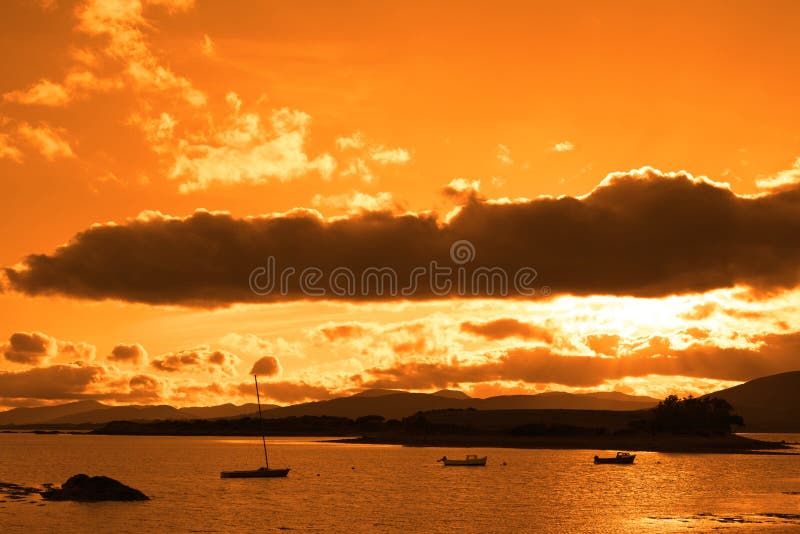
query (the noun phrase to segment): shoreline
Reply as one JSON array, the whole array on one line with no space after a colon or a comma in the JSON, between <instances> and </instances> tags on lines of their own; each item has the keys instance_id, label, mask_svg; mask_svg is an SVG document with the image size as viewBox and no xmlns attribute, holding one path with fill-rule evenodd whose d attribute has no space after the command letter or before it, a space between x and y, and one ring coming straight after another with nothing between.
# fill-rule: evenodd
<instances>
[{"instance_id":1,"label":"shoreline","mask_svg":"<svg viewBox=\"0 0 800 534\"><path fill-rule=\"evenodd\" d=\"M726 436L656 435L621 435L538 436L520 437L497 434L472 434L468 435L452 434L375 434L358 436L351 433L337 435L333 433L268 433L267 438L309 438L324 443L334 443L360 445L393 445L407 447L502 448L566 450L629 451L702 454L800 455L800 449L784 442L766 441L735 435ZM260 435L250 432L207 433L133 432L118 432L59 430L38 431L29 429L1 432L10 434L124 436L159 437L256 437Z\"/></svg>"},{"instance_id":2,"label":"shoreline","mask_svg":"<svg viewBox=\"0 0 800 534\"><path fill-rule=\"evenodd\" d=\"M706 454L739 454L800 456L800 450L781 442L775 442L756 440L739 436L712 437L692 436L585 436L563 437L531 437L436 435L405 436L397 435L355 437L327 440L333 443L354 444L395 445L410 447L503 448L564 450L633 451Z\"/></svg>"}]
</instances>

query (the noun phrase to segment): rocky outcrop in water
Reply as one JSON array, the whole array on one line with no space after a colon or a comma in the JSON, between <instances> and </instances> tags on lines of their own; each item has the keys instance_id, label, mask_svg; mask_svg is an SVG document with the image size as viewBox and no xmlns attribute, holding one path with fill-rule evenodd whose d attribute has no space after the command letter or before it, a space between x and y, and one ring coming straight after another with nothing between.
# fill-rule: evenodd
<instances>
[{"instance_id":1,"label":"rocky outcrop in water","mask_svg":"<svg viewBox=\"0 0 800 534\"><path fill-rule=\"evenodd\" d=\"M0 482L0 503L4 503L8 501L20 501L36 495L41 492L38 488L28 487L13 483Z\"/></svg>"},{"instance_id":2,"label":"rocky outcrop in water","mask_svg":"<svg viewBox=\"0 0 800 534\"><path fill-rule=\"evenodd\" d=\"M111 478L103 476L95 476L91 477L85 474L79 474L71 477L59 488L49 488L41 492L41 496L46 500L57 501L77 501L84 502L107 501L140 501L150 499L140 491L125 485Z\"/></svg>"}]
</instances>

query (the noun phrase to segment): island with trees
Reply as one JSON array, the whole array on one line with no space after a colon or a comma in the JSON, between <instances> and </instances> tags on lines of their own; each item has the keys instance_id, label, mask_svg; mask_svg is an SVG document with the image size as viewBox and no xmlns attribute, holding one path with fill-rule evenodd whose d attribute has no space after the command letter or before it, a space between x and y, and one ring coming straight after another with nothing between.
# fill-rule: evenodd
<instances>
[{"instance_id":1,"label":"island with trees","mask_svg":"<svg viewBox=\"0 0 800 534\"><path fill-rule=\"evenodd\" d=\"M724 399L712 397L685 397L669 396L652 409L629 411L579 410L494 410L452 409L421 412L402 419L387 419L378 415L355 418L324 416L306 416L265 419L264 428L266 435L339 437L338 441L348 443L394 444L416 446L547 448L694 452L770 452L789 448L784 443L755 440L734 433L744 422ZM258 419L246 417L235 419L209 419L139 422L115 421L93 430L94 434L155 435L259 435Z\"/></svg>"}]
</instances>

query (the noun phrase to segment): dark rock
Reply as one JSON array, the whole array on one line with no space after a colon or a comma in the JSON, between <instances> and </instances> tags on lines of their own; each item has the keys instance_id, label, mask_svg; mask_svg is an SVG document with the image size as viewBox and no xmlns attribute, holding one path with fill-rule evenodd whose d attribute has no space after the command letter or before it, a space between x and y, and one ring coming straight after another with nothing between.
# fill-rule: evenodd
<instances>
[{"instance_id":1,"label":"dark rock","mask_svg":"<svg viewBox=\"0 0 800 534\"><path fill-rule=\"evenodd\" d=\"M17 500L23 499L31 495L38 494L40 490L37 488L23 486L18 484L10 483L0 482L0 497L5 497L1 502L6 502L6 499Z\"/></svg>"},{"instance_id":2,"label":"dark rock","mask_svg":"<svg viewBox=\"0 0 800 534\"><path fill-rule=\"evenodd\" d=\"M140 491L125 485L111 478L103 476L96 476L90 477L84 474L80 474L70 477L59 489L51 488L41 492L42 497L47 500L92 502L97 501L136 501L149 500L149 498Z\"/></svg>"}]
</instances>

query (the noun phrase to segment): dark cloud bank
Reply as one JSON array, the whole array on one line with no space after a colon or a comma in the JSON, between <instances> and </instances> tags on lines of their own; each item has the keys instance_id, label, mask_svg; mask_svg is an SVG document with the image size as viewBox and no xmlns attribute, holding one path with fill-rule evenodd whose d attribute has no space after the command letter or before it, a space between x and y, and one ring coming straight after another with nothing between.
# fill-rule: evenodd
<instances>
[{"instance_id":1,"label":"dark cloud bank","mask_svg":"<svg viewBox=\"0 0 800 534\"><path fill-rule=\"evenodd\" d=\"M443 266L460 267L450 259L451 243L464 239L474 244L475 260L463 264L469 274L476 267L498 267L511 274L527 267L539 272L533 288L551 287L554 293L631 295L650 297L707 290L741 284L765 290L797 286L800 245L800 189L787 189L751 198L739 197L726 188L679 173L670 177L647 169L609 179L585 197L542 198L530 201L499 204L473 198L447 224L431 215L368 213L327 222L305 212L276 217L237 219L228 215L199 212L187 218L150 217L116 225L95 226L83 232L53 253L27 256L22 267L4 269L9 288L31 295L58 294L91 299L115 299L156 304L223 306L238 302L262 302L308 298L295 275L289 279L284 295L277 286L269 295L254 295L248 283L252 270L274 256L276 269L318 267L324 275L314 286L324 286L327 298L379 300L393 298L429 299L442 297L423 284L411 295L389 296L361 288L357 295L337 296L330 286L330 272L344 266L359 276L369 267L392 267L402 288L414 269L434 261ZM485 284L470 287L478 292L464 296L487 296ZM457 282L455 270L450 279Z\"/></svg>"}]
</instances>

